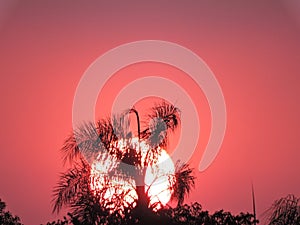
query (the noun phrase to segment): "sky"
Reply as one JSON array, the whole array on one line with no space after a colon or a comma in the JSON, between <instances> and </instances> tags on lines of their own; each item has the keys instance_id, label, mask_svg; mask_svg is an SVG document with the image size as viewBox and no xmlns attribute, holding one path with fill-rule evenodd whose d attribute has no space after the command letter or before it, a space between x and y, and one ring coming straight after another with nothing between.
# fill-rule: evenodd
<instances>
[{"instance_id":1,"label":"sky","mask_svg":"<svg viewBox=\"0 0 300 225\"><path fill-rule=\"evenodd\" d=\"M59 150L65 138L72 130L72 109L76 89L85 72L94 61L106 52L123 44L144 40L160 40L175 43L191 50L203 60L213 73L221 88L226 106L226 130L219 154L206 170L199 172L198 167L208 141L212 120L209 105L204 93L185 72L173 66L160 63L144 62L128 66L113 74L99 93L95 109L95 118L109 115L116 96L131 83L148 76L159 75L163 90L165 81L172 81L184 91L196 109L201 128L198 141L189 162L195 168L196 190L192 192L187 202L199 201L203 208L212 212L220 208L237 214L241 211L252 211L251 194L251 181L254 185L258 218L275 200L290 193L300 196L299 164L300 156L300 119L299 90L300 75L300 4L296 1L180 1L88 1L33 1L1 0L0 5L0 99L1 103L0 118L1 127L0 132L0 198L6 202L9 210L21 217L24 224L41 224L62 216L51 214L51 196L60 172L64 171ZM157 98L142 98L139 89L133 89L137 109L142 111ZM181 139L175 135L169 149L170 155ZM184 104L184 96L174 93L178 104ZM191 108L182 108L182 115L189 115ZM192 129L186 135L194 137ZM166 86L164 94L170 87ZM198 126L196 118L193 123ZM182 152L190 150L178 149Z\"/></svg>"}]
</instances>

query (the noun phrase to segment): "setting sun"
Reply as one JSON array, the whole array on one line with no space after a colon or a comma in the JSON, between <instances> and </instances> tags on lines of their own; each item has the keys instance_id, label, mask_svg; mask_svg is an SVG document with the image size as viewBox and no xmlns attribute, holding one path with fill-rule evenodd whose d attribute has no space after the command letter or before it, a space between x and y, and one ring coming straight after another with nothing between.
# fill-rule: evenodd
<instances>
[{"instance_id":1,"label":"setting sun","mask_svg":"<svg viewBox=\"0 0 300 225\"><path fill-rule=\"evenodd\" d=\"M103 200L108 207L115 208L114 199L117 195L124 194L124 205L119 207L126 207L130 205L135 206L135 200L137 200L138 196L136 192L136 186L142 184L136 184L135 179L126 177L117 174L116 168L122 162L118 162L115 157L108 154L102 154L104 153L98 155L97 159L92 163L91 168L90 186L95 194L100 191L103 192L104 200ZM175 180L174 173L175 175L175 170L174 165L170 157L166 151L161 148L156 162L146 168L146 174L144 183L145 185L145 191L150 199L150 205L152 205L154 209L159 209L162 205L166 205L170 199L173 191L171 187ZM115 143L119 149L123 149L125 145L129 143L137 151L141 150L142 162L144 162L147 153L150 149L150 146L144 141L139 142L138 138L133 138L129 140L122 139ZM125 165L130 169L131 165Z\"/></svg>"}]
</instances>

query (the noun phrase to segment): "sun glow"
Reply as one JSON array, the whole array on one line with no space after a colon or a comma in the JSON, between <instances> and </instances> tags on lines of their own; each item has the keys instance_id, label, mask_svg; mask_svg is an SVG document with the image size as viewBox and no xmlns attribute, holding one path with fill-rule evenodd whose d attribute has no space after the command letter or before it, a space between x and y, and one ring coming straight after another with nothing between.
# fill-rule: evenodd
<instances>
[{"instance_id":1,"label":"sun glow","mask_svg":"<svg viewBox=\"0 0 300 225\"><path fill-rule=\"evenodd\" d=\"M90 188L96 193L94 194L101 192L103 196L103 203L109 208L113 209L117 207L122 209L129 206L135 206L135 200L137 200L138 196L136 192L136 185L142 185L140 184L136 184L135 179L127 177L118 173L116 169L120 162L117 161L115 157L109 154L104 154L102 153L95 159L91 166L91 178ZM173 162L167 152L163 149L159 149L159 154L156 162L152 165L147 167L144 183L145 185L145 191L150 199L150 205L154 206L153 208L157 210L163 205L166 205L170 199L173 191L171 187L174 183L174 176L175 170ZM137 151L141 149L142 162L144 162L146 155L150 148L150 146L144 141L138 141L138 138L133 138L129 140L119 140L116 144L120 150L124 149L126 145L130 144L131 147ZM133 166L125 164L124 166L130 170ZM118 199L122 196L122 200ZM122 204L118 204L118 202L122 202Z\"/></svg>"}]
</instances>

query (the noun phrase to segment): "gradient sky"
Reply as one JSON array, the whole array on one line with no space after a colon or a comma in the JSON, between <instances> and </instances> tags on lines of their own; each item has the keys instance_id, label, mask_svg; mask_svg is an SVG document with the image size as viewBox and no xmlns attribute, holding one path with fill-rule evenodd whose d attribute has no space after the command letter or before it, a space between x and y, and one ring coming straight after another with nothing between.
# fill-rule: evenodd
<instances>
[{"instance_id":1,"label":"gradient sky","mask_svg":"<svg viewBox=\"0 0 300 225\"><path fill-rule=\"evenodd\" d=\"M236 213L243 211L251 211L251 179L255 188L258 216L262 214L274 200L290 193L300 196L299 164L300 156L300 120L299 89L300 75L300 4L295 1L169 1L130 1L126 3L122 1L89 1L89 5L82 1L0 1L0 99L1 103L0 118L1 125L0 138L0 196L8 205L9 210L20 216L25 224L37 224L44 223L58 217L51 214L51 201L52 189L58 179L59 172L63 171L59 150L66 136L72 129L72 106L75 90L84 72L95 59L107 51L119 45L134 41L149 39L163 40L177 43L190 49L200 56L212 70L219 82L225 97L227 112L227 129L220 153L210 167L206 171L199 173L197 167L207 141L210 120L207 103L201 93L185 75L175 69L157 65L145 64L137 65L138 75L129 67L124 69L127 75L115 74L99 96L97 107L100 116L109 112L110 101L124 85L140 76L161 71L170 71L164 76L178 83L189 92L199 111L199 118L204 127L204 131L191 162L196 169L197 180L196 184L197 190L192 193L188 201L199 201L208 210L212 212L221 208ZM107 109L101 111L101 100Z\"/></svg>"}]
</instances>

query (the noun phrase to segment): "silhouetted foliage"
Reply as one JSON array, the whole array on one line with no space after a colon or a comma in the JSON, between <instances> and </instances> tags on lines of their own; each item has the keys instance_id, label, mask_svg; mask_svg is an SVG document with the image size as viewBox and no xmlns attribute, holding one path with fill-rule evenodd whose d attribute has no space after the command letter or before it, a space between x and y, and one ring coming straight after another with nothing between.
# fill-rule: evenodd
<instances>
[{"instance_id":1,"label":"silhouetted foliage","mask_svg":"<svg viewBox=\"0 0 300 225\"><path fill-rule=\"evenodd\" d=\"M59 221L46 224L48 225L59 225L72 224L76 225L91 224L120 225L166 225L164 224L173 225L253 225L258 223L257 220L255 224L254 216L249 213L241 213L237 215L233 215L229 212L221 210L211 214L207 211L202 210L202 206L196 202L190 205L185 204L174 208L169 207L165 207L161 209L156 212L150 210L145 216L143 221L134 218L129 214L122 216L116 214L112 214L102 215L102 220L91 223L87 221L81 221L77 219L77 218L70 214L68 221L66 218L62 221Z\"/></svg>"},{"instance_id":2,"label":"silhouetted foliage","mask_svg":"<svg viewBox=\"0 0 300 225\"><path fill-rule=\"evenodd\" d=\"M45 225L65 225L72 224L71 220L66 217L64 217L63 220L60 220L60 219L56 221L50 222L49 222Z\"/></svg>"},{"instance_id":3,"label":"silhouetted foliage","mask_svg":"<svg viewBox=\"0 0 300 225\"><path fill-rule=\"evenodd\" d=\"M189 167L189 165L185 163L180 163L180 161L177 161L175 167L175 178L176 182L174 185L173 189L173 193L171 197L171 200L177 200L177 204L178 206L182 205L185 197L190 193L191 189L191 188L195 186L195 177L192 175L193 169Z\"/></svg>"},{"instance_id":4,"label":"silhouetted foliage","mask_svg":"<svg viewBox=\"0 0 300 225\"><path fill-rule=\"evenodd\" d=\"M188 164L177 162L175 172L167 177L170 183L169 190L173 190L172 199L177 201L177 207L164 206L159 202L151 203L148 191L150 187L146 188L145 181L146 168L155 164L162 150L168 144L168 131L174 132L180 123L179 110L174 106L164 102L152 108L147 120L142 122L148 126L142 129L138 112L133 108L120 115L114 116L105 120L99 120L96 124L90 123L84 123L67 138L62 149L64 163L69 161L71 168L61 174L58 184L54 189L53 204L53 212L58 212L65 206L71 209L68 218L47 224L52 225L76 224L95 224L112 225L116 224L129 225L139 224L148 225L170 224L177 225L187 224L212 225L218 224L225 225L246 225L255 224L253 215L247 213L234 216L230 212L218 211L211 215L207 211L203 211L199 202L191 205L183 204L185 199L195 185L193 171ZM95 160L105 162L106 172L102 173L104 183L99 190L91 187L91 182L98 182L91 172ZM129 192L121 185L109 181L116 179L131 180L138 198L125 202L125 197ZM134 136L130 130L130 122L128 114L132 113L136 115L138 130L138 143L132 143ZM144 153L140 147L142 142L150 146ZM113 193L108 199L106 192Z\"/></svg>"},{"instance_id":5,"label":"silhouetted foliage","mask_svg":"<svg viewBox=\"0 0 300 225\"><path fill-rule=\"evenodd\" d=\"M151 186L146 189L145 182L146 168L156 164L163 147L167 146L168 131L174 132L180 123L179 111L175 106L162 102L151 109L146 121L141 121L148 126L141 131L141 124L138 112L134 108L126 111L120 115L116 115L111 118L100 120L95 124L90 122L83 124L73 131L66 140L62 148L64 163L69 162L72 167L61 175L57 185L54 189L53 208L53 212L59 212L64 205L71 209L72 221L79 221L85 224L102 224L111 223L134 224L141 221L145 224L149 221L144 218L156 218L155 213L153 209L159 205L162 206L159 202L151 203L148 195L148 191ZM173 197L178 200L178 204L182 204L184 200L194 185L194 181L195 177L191 175L192 171L187 164L183 164L178 167L175 176L170 174L169 180L170 184L169 189L177 191ZM109 167L107 174L103 174L105 183L100 190L91 189L91 179L96 179L91 174L91 165L95 160L106 162L105 165ZM130 180L136 185L134 188L138 197L132 202L128 202L124 205L124 198L127 193L121 185L111 184L110 179L119 179ZM138 149L132 141L134 137L130 129L130 123L129 114L133 112L136 116L138 129ZM141 142L146 143L149 147L145 153L140 146ZM115 193L108 200L105 194L108 191Z\"/></svg>"},{"instance_id":6,"label":"silhouetted foliage","mask_svg":"<svg viewBox=\"0 0 300 225\"><path fill-rule=\"evenodd\" d=\"M271 207L265 212L265 214L267 218L267 223L270 225L287 225L285 224L292 225L299 225L300 223L300 198L295 197L294 195L290 194L285 197L281 198L280 199L275 201Z\"/></svg>"},{"instance_id":7,"label":"silhouetted foliage","mask_svg":"<svg viewBox=\"0 0 300 225\"><path fill-rule=\"evenodd\" d=\"M12 215L10 212L5 210L7 204L0 199L0 225L22 225L21 221L20 223L20 218L17 216Z\"/></svg>"},{"instance_id":8,"label":"silhouetted foliage","mask_svg":"<svg viewBox=\"0 0 300 225\"><path fill-rule=\"evenodd\" d=\"M238 215L233 215L229 212L225 212L222 210L218 211L211 215L210 215L208 211L203 211L200 204L196 202L190 205L185 204L185 205L178 206L175 208L162 209L159 213L166 215L170 219L168 224L177 225L250 225L255 224L254 217L252 214L246 213L241 213ZM255 222L258 223L258 221Z\"/></svg>"}]
</instances>

